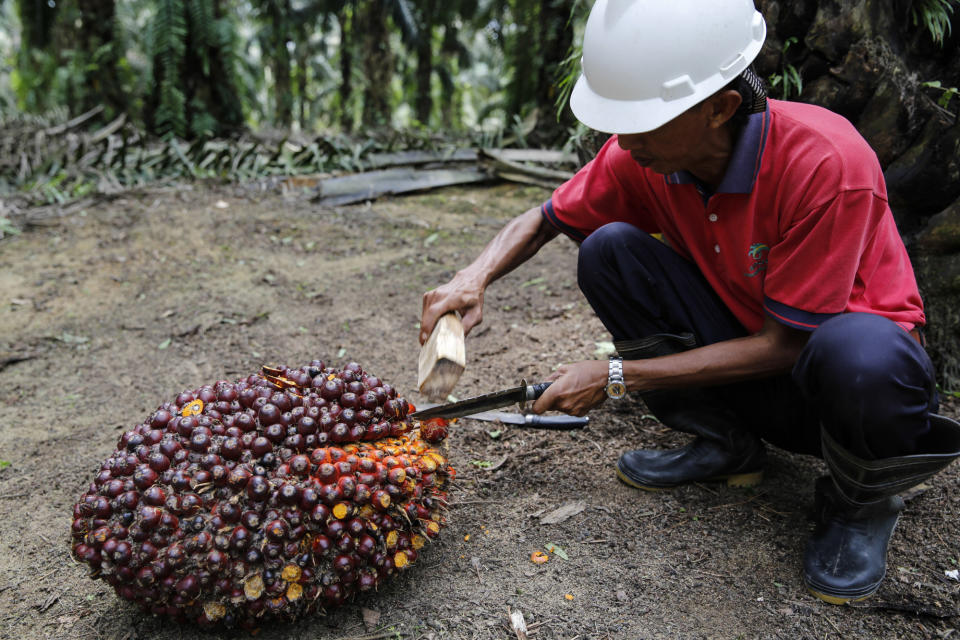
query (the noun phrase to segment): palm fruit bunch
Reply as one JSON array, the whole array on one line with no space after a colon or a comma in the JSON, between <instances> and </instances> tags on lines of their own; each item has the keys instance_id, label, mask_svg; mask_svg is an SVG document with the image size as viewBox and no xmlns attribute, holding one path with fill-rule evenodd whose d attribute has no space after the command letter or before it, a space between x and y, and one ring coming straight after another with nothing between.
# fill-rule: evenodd
<instances>
[{"instance_id":1,"label":"palm fruit bunch","mask_svg":"<svg viewBox=\"0 0 960 640\"><path fill-rule=\"evenodd\" d=\"M415 562L427 541L437 536L444 525L447 490L454 474L440 448L447 431L444 420L421 423L406 418L414 408L391 386L352 362L339 371L317 360L299 368L264 367L261 372L235 382L222 381L179 394L174 402L163 403L146 421L125 432L73 510L72 557L89 565L93 576L111 584L119 596L156 615L200 624L256 629L267 619L291 620L340 605L359 592L367 592Z\"/></svg>"}]
</instances>

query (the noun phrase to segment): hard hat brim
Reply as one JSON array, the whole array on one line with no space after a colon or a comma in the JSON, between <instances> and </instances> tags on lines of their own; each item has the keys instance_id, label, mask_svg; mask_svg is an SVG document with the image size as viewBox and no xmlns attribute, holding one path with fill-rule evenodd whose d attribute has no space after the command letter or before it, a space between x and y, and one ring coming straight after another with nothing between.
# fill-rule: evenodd
<instances>
[{"instance_id":1,"label":"hard hat brim","mask_svg":"<svg viewBox=\"0 0 960 640\"><path fill-rule=\"evenodd\" d=\"M617 100L604 97L598 94L591 89L585 77L581 74L573 89L570 99L570 107L577 119L585 125L597 131L614 134L644 133L656 129L676 117L709 96L697 94L669 102L656 98L644 100Z\"/></svg>"},{"instance_id":2,"label":"hard hat brim","mask_svg":"<svg viewBox=\"0 0 960 640\"><path fill-rule=\"evenodd\" d=\"M587 126L598 131L614 134L644 133L660 127L723 88L749 65L759 53L765 37L765 25L762 34L742 54L739 64L726 70L725 74L718 73L697 83L695 92L689 96L668 100L658 97L641 100L622 100L605 97L593 90L582 72L570 96L570 107L577 119Z\"/></svg>"}]
</instances>

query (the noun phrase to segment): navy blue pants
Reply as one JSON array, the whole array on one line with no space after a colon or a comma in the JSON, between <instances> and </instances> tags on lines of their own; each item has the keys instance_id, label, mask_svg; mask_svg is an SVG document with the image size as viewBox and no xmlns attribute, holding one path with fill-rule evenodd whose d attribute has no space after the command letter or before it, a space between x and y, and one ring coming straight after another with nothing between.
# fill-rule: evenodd
<instances>
[{"instance_id":1,"label":"navy blue pants","mask_svg":"<svg viewBox=\"0 0 960 640\"><path fill-rule=\"evenodd\" d=\"M740 425L771 443L794 452L820 455L820 424L845 448L867 460L919 453L917 445L929 429L928 415L936 411L938 403L933 367L928 355L912 336L890 320L873 314L851 313L834 316L814 330L790 374L702 389L711 402L722 402L740 421ZM694 333L699 346L748 335L746 331L707 283L698 268L661 242L627 223L611 223L592 233L580 246L578 273L579 286L615 341L641 338L660 333Z\"/></svg>"}]
</instances>

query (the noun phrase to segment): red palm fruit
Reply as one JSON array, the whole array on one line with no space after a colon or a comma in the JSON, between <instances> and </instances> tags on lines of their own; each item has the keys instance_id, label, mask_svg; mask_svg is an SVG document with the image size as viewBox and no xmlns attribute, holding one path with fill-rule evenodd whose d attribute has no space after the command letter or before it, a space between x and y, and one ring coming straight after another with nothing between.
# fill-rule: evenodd
<instances>
[{"instance_id":1,"label":"red palm fruit","mask_svg":"<svg viewBox=\"0 0 960 640\"><path fill-rule=\"evenodd\" d=\"M341 586L337 583L333 583L323 589L323 596L328 606L337 606L343 603L346 597Z\"/></svg>"},{"instance_id":2,"label":"red palm fruit","mask_svg":"<svg viewBox=\"0 0 960 640\"><path fill-rule=\"evenodd\" d=\"M321 500L327 505L331 506L342 501L344 497L342 492L338 485L334 484L326 484L321 486L319 491Z\"/></svg>"},{"instance_id":3,"label":"red palm fruit","mask_svg":"<svg viewBox=\"0 0 960 640\"><path fill-rule=\"evenodd\" d=\"M187 600L191 600L197 597L200 593L200 583L196 576L188 574L179 580L175 585L174 589L179 596Z\"/></svg>"},{"instance_id":4,"label":"red palm fruit","mask_svg":"<svg viewBox=\"0 0 960 640\"><path fill-rule=\"evenodd\" d=\"M262 427L266 427L278 423L282 412L280 408L269 402L263 402L259 407L257 413L257 420Z\"/></svg>"},{"instance_id":5,"label":"red palm fruit","mask_svg":"<svg viewBox=\"0 0 960 640\"><path fill-rule=\"evenodd\" d=\"M352 555L346 554L340 554L334 557L333 564L334 571L340 574L343 574L353 570L355 565Z\"/></svg>"},{"instance_id":6,"label":"red palm fruit","mask_svg":"<svg viewBox=\"0 0 960 640\"><path fill-rule=\"evenodd\" d=\"M147 464L137 465L133 475L134 482L136 487L141 490L151 486L155 483L158 477L158 473Z\"/></svg>"},{"instance_id":7,"label":"red palm fruit","mask_svg":"<svg viewBox=\"0 0 960 640\"><path fill-rule=\"evenodd\" d=\"M276 540L281 540L285 538L289 530L287 523L285 521L277 519L270 522L266 525L265 532L269 538Z\"/></svg>"},{"instance_id":8,"label":"red palm fruit","mask_svg":"<svg viewBox=\"0 0 960 640\"><path fill-rule=\"evenodd\" d=\"M227 481L229 486L233 487L235 489L245 488L252 474L250 470L243 467L235 467L230 473Z\"/></svg>"},{"instance_id":9,"label":"red palm fruit","mask_svg":"<svg viewBox=\"0 0 960 640\"><path fill-rule=\"evenodd\" d=\"M309 458L305 455L300 454L292 457L288 464L290 471L294 474L302 476L308 474L311 469L311 463Z\"/></svg>"},{"instance_id":10,"label":"red palm fruit","mask_svg":"<svg viewBox=\"0 0 960 640\"><path fill-rule=\"evenodd\" d=\"M321 503L314 506L310 513L310 518L314 523L325 524L331 515L330 508L325 504Z\"/></svg>"},{"instance_id":11,"label":"red palm fruit","mask_svg":"<svg viewBox=\"0 0 960 640\"><path fill-rule=\"evenodd\" d=\"M140 521L141 527L147 530L151 530L159 526L163 514L161 509L153 506L142 506L140 509Z\"/></svg>"},{"instance_id":12,"label":"red palm fruit","mask_svg":"<svg viewBox=\"0 0 960 640\"><path fill-rule=\"evenodd\" d=\"M428 442L433 443L441 441L447 437L449 428L449 423L446 419L440 418L433 418L422 422L419 427L421 436Z\"/></svg>"},{"instance_id":13,"label":"red palm fruit","mask_svg":"<svg viewBox=\"0 0 960 640\"><path fill-rule=\"evenodd\" d=\"M197 495L193 493L186 493L181 498L180 508L182 513L186 515L191 515L197 512L200 508L202 504L202 499Z\"/></svg>"},{"instance_id":14,"label":"red palm fruit","mask_svg":"<svg viewBox=\"0 0 960 640\"><path fill-rule=\"evenodd\" d=\"M376 540L368 534L364 533L357 537L356 548L357 553L365 557L370 556L374 553L377 547Z\"/></svg>"},{"instance_id":15,"label":"red palm fruit","mask_svg":"<svg viewBox=\"0 0 960 640\"><path fill-rule=\"evenodd\" d=\"M369 503L372 497L372 493L369 484L357 483L353 495L353 500L355 504L362 505Z\"/></svg>"},{"instance_id":16,"label":"red palm fruit","mask_svg":"<svg viewBox=\"0 0 960 640\"><path fill-rule=\"evenodd\" d=\"M336 467L331 462L324 462L319 465L315 473L317 480L324 484L334 483L339 477L339 473Z\"/></svg>"},{"instance_id":17,"label":"red palm fruit","mask_svg":"<svg viewBox=\"0 0 960 640\"><path fill-rule=\"evenodd\" d=\"M390 505L392 501L389 494L382 489L374 491L371 502L378 510L386 510Z\"/></svg>"},{"instance_id":18,"label":"red palm fruit","mask_svg":"<svg viewBox=\"0 0 960 640\"><path fill-rule=\"evenodd\" d=\"M355 494L357 483L355 477L352 475L342 475L337 482L337 485L341 493L345 499L351 499Z\"/></svg>"},{"instance_id":19,"label":"red palm fruit","mask_svg":"<svg viewBox=\"0 0 960 640\"><path fill-rule=\"evenodd\" d=\"M318 534L311 539L311 551L317 556L321 556L327 553L332 547L332 543L329 537L322 534Z\"/></svg>"},{"instance_id":20,"label":"red palm fruit","mask_svg":"<svg viewBox=\"0 0 960 640\"><path fill-rule=\"evenodd\" d=\"M283 483L280 487L277 493L277 497L279 501L285 504L295 504L299 502L300 498L300 490L296 485L288 483Z\"/></svg>"},{"instance_id":21,"label":"red palm fruit","mask_svg":"<svg viewBox=\"0 0 960 640\"><path fill-rule=\"evenodd\" d=\"M235 551L241 551L247 548L251 540L251 536L249 532L245 527L241 525L234 528L230 536L229 544L231 549Z\"/></svg>"},{"instance_id":22,"label":"red palm fruit","mask_svg":"<svg viewBox=\"0 0 960 640\"><path fill-rule=\"evenodd\" d=\"M323 381L320 387L320 396L327 401L337 401L344 392L344 384L342 380L334 376Z\"/></svg>"},{"instance_id":23,"label":"red palm fruit","mask_svg":"<svg viewBox=\"0 0 960 640\"><path fill-rule=\"evenodd\" d=\"M377 587L378 580L376 572L370 571L365 571L358 574L357 587L360 592L365 592L373 590Z\"/></svg>"},{"instance_id":24,"label":"red palm fruit","mask_svg":"<svg viewBox=\"0 0 960 640\"><path fill-rule=\"evenodd\" d=\"M220 381L180 395L177 403L166 403L120 437L116 450L99 469L89 489L73 507L72 555L90 566L123 597L137 602L143 609L179 621L254 629L273 617L291 620L322 607L341 603L357 592L375 588L381 579L410 564L427 538L436 536L445 521L438 505L447 503L443 489L454 474L445 461L404 418L411 409L392 387L354 365L340 371L320 365L321 369L277 367L269 371L298 385L285 390L256 374L232 383Z\"/></svg>"},{"instance_id":25,"label":"red palm fruit","mask_svg":"<svg viewBox=\"0 0 960 640\"><path fill-rule=\"evenodd\" d=\"M260 528L262 520L259 513L257 511L250 509L251 510L244 511L241 516L241 523L250 530L257 530Z\"/></svg>"},{"instance_id":26,"label":"red palm fruit","mask_svg":"<svg viewBox=\"0 0 960 640\"><path fill-rule=\"evenodd\" d=\"M335 540L345 532L346 526L342 520L331 520L326 523L326 526L324 532L331 540Z\"/></svg>"},{"instance_id":27,"label":"red palm fruit","mask_svg":"<svg viewBox=\"0 0 960 640\"><path fill-rule=\"evenodd\" d=\"M257 502L262 501L268 497L270 490L269 482L262 476L258 475L252 475L246 485L246 493L249 498Z\"/></svg>"},{"instance_id":28,"label":"red palm fruit","mask_svg":"<svg viewBox=\"0 0 960 640\"><path fill-rule=\"evenodd\" d=\"M228 556L219 550L213 549L206 554L206 561L204 565L212 574L217 574L223 572L229 568L229 561Z\"/></svg>"},{"instance_id":29,"label":"red palm fruit","mask_svg":"<svg viewBox=\"0 0 960 640\"><path fill-rule=\"evenodd\" d=\"M299 505L306 513L312 512L319 502L320 498L319 494L312 486L308 486L301 489Z\"/></svg>"}]
</instances>

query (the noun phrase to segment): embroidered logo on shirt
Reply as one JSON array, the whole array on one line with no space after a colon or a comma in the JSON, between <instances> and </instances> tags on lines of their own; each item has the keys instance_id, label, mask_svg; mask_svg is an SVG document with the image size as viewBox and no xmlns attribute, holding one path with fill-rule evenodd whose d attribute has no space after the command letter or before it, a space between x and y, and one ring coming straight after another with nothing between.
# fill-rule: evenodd
<instances>
[{"instance_id":1,"label":"embroidered logo on shirt","mask_svg":"<svg viewBox=\"0 0 960 640\"><path fill-rule=\"evenodd\" d=\"M748 270L744 275L748 277L753 277L765 271L767 264L767 254L769 250L769 246L764 243L752 243L748 251L748 257L754 261Z\"/></svg>"}]
</instances>

